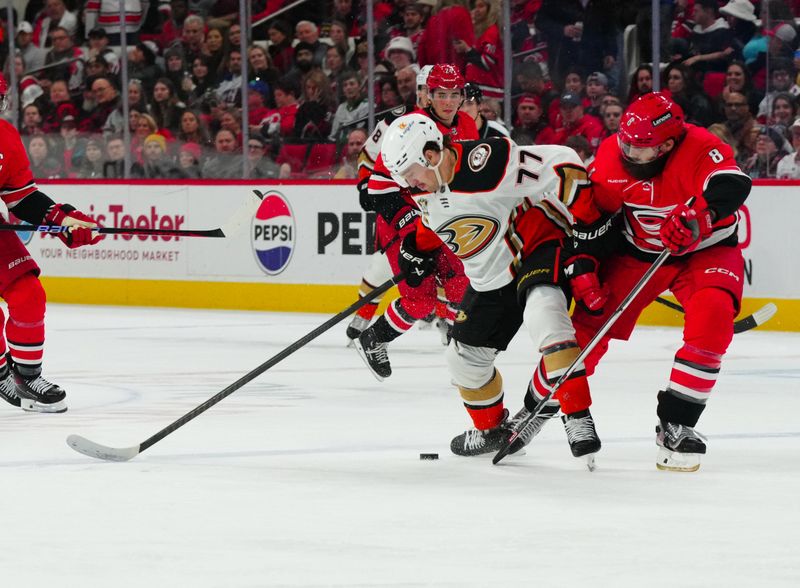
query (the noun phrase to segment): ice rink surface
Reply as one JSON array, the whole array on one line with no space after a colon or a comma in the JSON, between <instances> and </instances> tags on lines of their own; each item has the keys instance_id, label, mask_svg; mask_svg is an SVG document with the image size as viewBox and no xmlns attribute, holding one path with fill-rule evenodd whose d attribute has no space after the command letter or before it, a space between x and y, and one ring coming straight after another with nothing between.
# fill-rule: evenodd
<instances>
[{"instance_id":1,"label":"ice rink surface","mask_svg":"<svg viewBox=\"0 0 800 588\"><path fill-rule=\"evenodd\" d=\"M413 331L390 346L394 375L382 385L372 378L353 349L345 348L343 323L128 463L103 463L73 452L64 441L71 432L120 448L138 444L323 322L328 316L49 305L45 375L68 390L69 412L59 415L26 414L3 403L0 407L0 477L6 497L0 518L0 585L11 587L357 587L622 586L800 587L800 335L756 331L735 336L711 402L697 429L709 436L709 452L695 475L656 471L654 433L656 391L665 385L680 333L677 329L640 328L630 343L614 345L593 380L594 417L604 445L593 474L570 455L561 423L552 421L523 456L492 466L489 459L456 458L449 453L449 440L469 425L456 390L450 385L436 331ZM497 362L505 378L506 406L517 411L536 356L524 333ZM439 452L439 461L419 461L419 452Z\"/></svg>"}]
</instances>

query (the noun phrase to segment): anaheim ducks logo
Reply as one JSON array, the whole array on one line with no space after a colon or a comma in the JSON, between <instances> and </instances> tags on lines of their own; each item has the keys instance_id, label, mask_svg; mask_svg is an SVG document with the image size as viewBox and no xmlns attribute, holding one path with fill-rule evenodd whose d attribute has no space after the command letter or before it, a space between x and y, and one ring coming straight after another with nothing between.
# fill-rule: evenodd
<instances>
[{"instance_id":1,"label":"anaheim ducks logo","mask_svg":"<svg viewBox=\"0 0 800 588\"><path fill-rule=\"evenodd\" d=\"M468 259L480 253L491 243L499 231L500 225L498 221L490 217L478 216L463 216L452 219L435 230L445 244L449 246L455 255L463 259Z\"/></svg>"}]
</instances>

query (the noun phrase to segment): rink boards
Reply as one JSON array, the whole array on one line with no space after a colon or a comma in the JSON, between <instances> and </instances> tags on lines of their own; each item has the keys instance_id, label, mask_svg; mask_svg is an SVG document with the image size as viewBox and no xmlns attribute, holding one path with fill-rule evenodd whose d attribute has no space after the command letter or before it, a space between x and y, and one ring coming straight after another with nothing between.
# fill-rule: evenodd
<instances>
[{"instance_id":1,"label":"rink boards","mask_svg":"<svg viewBox=\"0 0 800 588\"><path fill-rule=\"evenodd\" d=\"M246 182L82 182L73 180L42 182L42 189L58 202L68 202L99 219L104 226L174 229L206 229L219 227L237 212L254 188L268 195L248 226L232 237L221 239L107 235L97 246L69 250L51 236L31 233L19 234L41 267L49 301L74 303L335 313L353 302L374 241L374 217L361 211L354 184L348 181L256 183ZM758 182L741 214L740 238L746 263L745 312L751 312L768 301L775 301L780 311L767 327L778 330L800 330L800 268L796 242L789 238L796 232L795 219L800 217L799 182L763 182ZM642 319L645 324L678 325L681 317L675 312L654 304Z\"/></svg>"}]
</instances>

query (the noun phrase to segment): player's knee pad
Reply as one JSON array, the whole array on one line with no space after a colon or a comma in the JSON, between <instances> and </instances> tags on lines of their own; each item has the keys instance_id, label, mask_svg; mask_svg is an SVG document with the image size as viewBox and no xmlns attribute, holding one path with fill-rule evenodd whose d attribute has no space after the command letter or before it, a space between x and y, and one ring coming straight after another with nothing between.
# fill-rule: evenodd
<instances>
[{"instance_id":1,"label":"player's knee pad","mask_svg":"<svg viewBox=\"0 0 800 588\"><path fill-rule=\"evenodd\" d=\"M10 284L2 294L8 305L9 318L24 323L35 323L43 321L46 305L46 293L38 277L31 273L26 273Z\"/></svg>"},{"instance_id":2,"label":"player's knee pad","mask_svg":"<svg viewBox=\"0 0 800 588\"><path fill-rule=\"evenodd\" d=\"M494 362L498 351L492 348L470 346L453 340L448 347L445 355L451 377L454 383L461 388L478 389L487 384L494 376Z\"/></svg>"},{"instance_id":3,"label":"player's knee pad","mask_svg":"<svg viewBox=\"0 0 800 588\"><path fill-rule=\"evenodd\" d=\"M710 287L702 289L693 294L685 304L686 315L684 330L684 339L685 343L697 348L720 354L724 354L733 337L733 323L736 313L736 306L732 295L723 289Z\"/></svg>"},{"instance_id":4,"label":"player's knee pad","mask_svg":"<svg viewBox=\"0 0 800 588\"><path fill-rule=\"evenodd\" d=\"M575 331L569 316L566 299L562 290L558 287L546 285L539 285L528 290L523 317L523 321L536 348L541 350L555 344L570 341L575 341Z\"/></svg>"},{"instance_id":5,"label":"player's knee pad","mask_svg":"<svg viewBox=\"0 0 800 588\"><path fill-rule=\"evenodd\" d=\"M389 261L385 252L377 251L371 256L371 261L363 276L363 281L376 287L382 284L391 278L393 274Z\"/></svg>"}]
</instances>

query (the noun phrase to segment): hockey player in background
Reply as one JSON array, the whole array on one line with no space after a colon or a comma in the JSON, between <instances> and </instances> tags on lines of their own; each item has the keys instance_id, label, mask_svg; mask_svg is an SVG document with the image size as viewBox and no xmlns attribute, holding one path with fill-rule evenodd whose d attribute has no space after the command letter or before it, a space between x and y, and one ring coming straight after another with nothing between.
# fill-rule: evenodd
<instances>
[{"instance_id":1,"label":"hockey player in background","mask_svg":"<svg viewBox=\"0 0 800 588\"><path fill-rule=\"evenodd\" d=\"M667 387L658 393L656 437L659 448L658 469L692 471L699 469L700 455L706 452L705 440L694 429L716 382L722 359L733 336L733 321L740 308L743 286L743 259L737 237L737 211L750 193L751 181L736 165L730 147L705 129L685 123L682 108L661 93L649 93L636 100L623 116L618 135L607 138L600 146L590 170L593 200L590 206L575 209L577 256L568 262L573 295L578 303L572 318L581 344L588 342L665 247L672 253L584 362L590 375L607 349L609 338L627 340L642 310L667 288L685 308L683 346L676 352ZM621 245L613 244L621 236Z\"/></svg>"},{"instance_id":2,"label":"hockey player in background","mask_svg":"<svg viewBox=\"0 0 800 588\"><path fill-rule=\"evenodd\" d=\"M15 233L3 230L0 234L0 295L7 303L8 321L0 311L0 396L13 405L34 412L63 412L67 409L64 390L41 376L45 334L44 321L46 298L44 290L38 278L40 269ZM57 204L38 189L31 172L29 161L19 134L7 121L0 121L0 196L10 212L18 218L35 225L45 224L69 227L69 232L57 234L59 238L72 248L95 243L101 238L90 229L97 226L89 217L67 204ZM7 83L0 75L0 111L7 107Z\"/></svg>"},{"instance_id":3,"label":"hockey player in background","mask_svg":"<svg viewBox=\"0 0 800 588\"><path fill-rule=\"evenodd\" d=\"M443 241L463 262L470 284L461 306L446 357L450 372L475 427L453 438L450 448L455 454L468 456L497 451L514 423L525 418L551 390L551 386L576 358L580 352L569 316L562 269L563 246L573 220L568 208L589 186L587 173L574 151L560 146L520 147L508 138L491 138L480 141L451 142L427 117L416 114L400 117L388 128L381 155L393 178L408 185L422 221L413 238L403 239L401 253L407 273L425 272L431 268L431 254ZM561 407L571 452L590 461L601 446L588 406L575 410L571 398L589 398L588 381L580 365L520 435L512 452L527 444ZM494 364L499 351L505 350L523 323L541 355L526 391L523 408L510 420L504 406L503 379Z\"/></svg>"},{"instance_id":4,"label":"hockey player in background","mask_svg":"<svg viewBox=\"0 0 800 588\"><path fill-rule=\"evenodd\" d=\"M472 117L476 124L479 134L479 138L498 137L507 137L510 135L505 126L496 121L486 119L480 112L480 106L483 100L483 94L479 86L473 83L467 83L465 86L465 99L461 107L461 111Z\"/></svg>"},{"instance_id":5,"label":"hockey player in background","mask_svg":"<svg viewBox=\"0 0 800 588\"><path fill-rule=\"evenodd\" d=\"M380 146L388 123L381 123L364 146L365 159L360 170L360 189L362 206L377 212L376 230L379 250L387 253L386 259L397 258L398 240L414 228L401 211L414 211L401 196L401 187L394 182L379 159L379 153L375 148ZM458 111L463 99L464 79L452 65L444 64L423 68L417 80L417 111L433 119L442 131L460 140L479 138L474 121ZM398 286L406 300L392 302L393 309L389 312L395 332L387 330L382 322L379 328L382 335L372 355L376 360L380 358L381 367L377 371L371 367L376 376L385 377L391 373L388 356L385 352L385 344L396 337L382 341L383 337L402 333L411 328L416 320L429 318L434 311L443 318L437 322L446 345L455 305L460 301L460 294L448 294L444 283L433 284L436 291L434 306L427 315L419 316L417 311L428 307L430 283L426 283L423 288L409 289L407 283ZM364 295L397 272L382 265L383 259L376 252L372 263L362 280L360 295ZM352 340L359 336L367 327L377 308L377 301L372 305L366 305L351 321L346 335ZM444 276L456 271L455 277L463 276L459 261L444 252L443 262L451 266ZM362 186L368 188L365 195ZM455 301L451 295L459 297Z\"/></svg>"}]
</instances>

